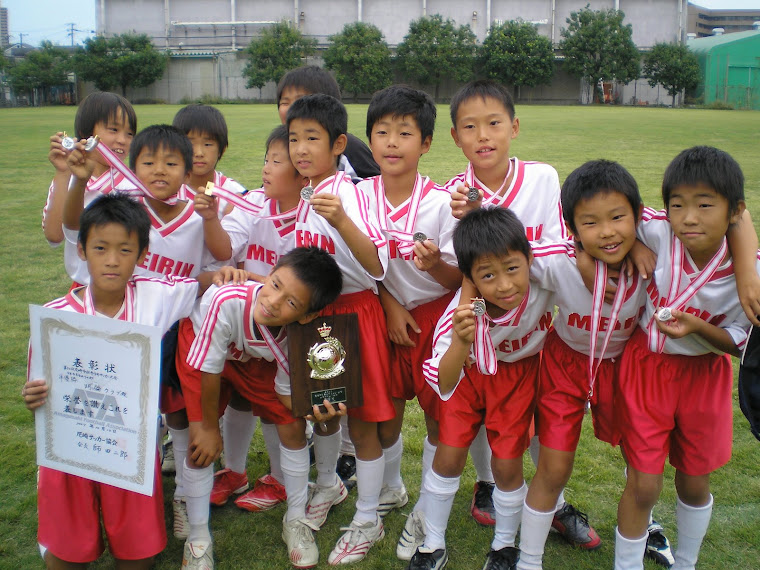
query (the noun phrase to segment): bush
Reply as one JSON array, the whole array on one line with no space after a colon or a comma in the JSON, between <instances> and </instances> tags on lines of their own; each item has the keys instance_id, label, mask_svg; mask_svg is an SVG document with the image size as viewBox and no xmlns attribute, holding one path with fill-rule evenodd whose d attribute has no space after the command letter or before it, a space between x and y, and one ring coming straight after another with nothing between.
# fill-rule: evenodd
<instances>
[{"instance_id":1,"label":"bush","mask_svg":"<svg viewBox=\"0 0 760 570\"><path fill-rule=\"evenodd\" d=\"M703 108L711 110L734 110L734 106L730 104L719 101L716 100L709 104L704 106Z\"/></svg>"}]
</instances>

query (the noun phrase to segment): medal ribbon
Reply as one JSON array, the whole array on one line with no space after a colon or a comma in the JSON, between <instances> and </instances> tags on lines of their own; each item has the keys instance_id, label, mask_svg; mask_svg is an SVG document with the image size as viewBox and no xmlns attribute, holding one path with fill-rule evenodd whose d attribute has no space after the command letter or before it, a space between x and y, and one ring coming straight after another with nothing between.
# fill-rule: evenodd
<instances>
[{"instance_id":1,"label":"medal ribbon","mask_svg":"<svg viewBox=\"0 0 760 570\"><path fill-rule=\"evenodd\" d=\"M475 359L480 373L490 375L496 374L497 368L497 360L493 343L489 330L489 321L492 321L495 325L504 326L517 326L524 311L527 306L530 290L528 288L520 304L516 307L508 311L500 317L493 319L485 312L480 317L476 317L475 348Z\"/></svg>"},{"instance_id":2,"label":"medal ribbon","mask_svg":"<svg viewBox=\"0 0 760 570\"><path fill-rule=\"evenodd\" d=\"M403 255L411 254L414 250L413 230L416 223L420 202L434 184L428 177L423 178L418 172L410 199L404 227L404 231L397 230L389 228L387 203L381 176L375 176L374 181L374 188L378 210L379 223L382 231L396 240L399 252Z\"/></svg>"},{"instance_id":3,"label":"medal ribbon","mask_svg":"<svg viewBox=\"0 0 760 570\"><path fill-rule=\"evenodd\" d=\"M302 200L297 207L280 214L270 214L272 215L263 214L265 208L256 204L251 203L242 196L236 193L210 183L205 187L211 190L212 195L222 198L236 207L249 214L268 220L281 220L279 221L291 220L296 217L297 212L301 205Z\"/></svg>"},{"instance_id":4,"label":"medal ribbon","mask_svg":"<svg viewBox=\"0 0 760 570\"><path fill-rule=\"evenodd\" d=\"M119 315L119 320L134 322L135 315L134 298L134 281L130 280L125 289L124 308L123 312ZM86 286L83 297L84 313L88 315L96 315L95 306L90 286Z\"/></svg>"},{"instance_id":5,"label":"medal ribbon","mask_svg":"<svg viewBox=\"0 0 760 570\"><path fill-rule=\"evenodd\" d=\"M467 165L465 173L465 183L474 188L482 187L484 191L484 196L482 206L492 205L501 208L510 197L509 195L500 195L510 177L513 171L513 161L510 159L507 173L499 189L494 192L489 196L485 196L486 192L491 192L483 186L476 184L476 178L474 174L474 169L471 162Z\"/></svg>"},{"instance_id":6,"label":"medal ribbon","mask_svg":"<svg viewBox=\"0 0 760 570\"><path fill-rule=\"evenodd\" d=\"M668 295L665 301L665 305L672 309L681 310L694 296L702 286L710 280L720 266L728 251L727 239L724 238L719 249L695 279L679 294L680 283L682 275L683 263L685 252L683 244L679 239L674 237L672 247L670 285ZM655 307L655 311L648 325L649 341L649 349L654 352L662 353L666 337L657 327L655 320L658 307Z\"/></svg>"},{"instance_id":7,"label":"medal ribbon","mask_svg":"<svg viewBox=\"0 0 760 570\"><path fill-rule=\"evenodd\" d=\"M324 180L318 185L314 189L313 195L315 195L331 184L330 190L329 192L334 195L338 195L338 188L341 182L346 181L351 182L351 178L339 170L332 178L328 178ZM297 222L305 223L310 210L308 201L304 200L301 200L297 208L296 217Z\"/></svg>"},{"instance_id":8,"label":"medal ribbon","mask_svg":"<svg viewBox=\"0 0 760 570\"><path fill-rule=\"evenodd\" d=\"M116 154L103 143L99 143L96 148L112 168L119 172L125 178L131 182L140 193L153 199L169 205L175 205L178 201L178 195L174 195L166 199L158 199L121 160Z\"/></svg>"},{"instance_id":9,"label":"medal ribbon","mask_svg":"<svg viewBox=\"0 0 760 570\"><path fill-rule=\"evenodd\" d=\"M626 277L626 262L624 261L620 269L620 276L616 293L613 300L612 307L607 329L605 332L598 360L596 358L596 349L604 302L605 290L607 282L607 265L603 262L596 259L594 289L593 293L589 359L588 360L588 369L589 389L587 402L590 402L594 390L595 380L611 337L614 332L620 312L624 303L628 289L635 284L632 279L630 285ZM640 281L640 276L636 275L635 279Z\"/></svg>"},{"instance_id":10,"label":"medal ribbon","mask_svg":"<svg viewBox=\"0 0 760 570\"><path fill-rule=\"evenodd\" d=\"M253 333L254 328L260 332L268 348L272 353L280 366L289 376L289 362L287 357L282 349L276 341L267 326L259 326L254 320L254 314L253 307L263 285L261 284L254 284L249 287L245 308L248 315L248 341L252 343L256 341L255 335Z\"/></svg>"},{"instance_id":11,"label":"medal ribbon","mask_svg":"<svg viewBox=\"0 0 760 570\"><path fill-rule=\"evenodd\" d=\"M109 170L96 179L91 178L87 181L85 191L88 192L99 192L103 194L106 194L112 191L119 184L120 184L124 177L113 168L109 168Z\"/></svg>"}]
</instances>

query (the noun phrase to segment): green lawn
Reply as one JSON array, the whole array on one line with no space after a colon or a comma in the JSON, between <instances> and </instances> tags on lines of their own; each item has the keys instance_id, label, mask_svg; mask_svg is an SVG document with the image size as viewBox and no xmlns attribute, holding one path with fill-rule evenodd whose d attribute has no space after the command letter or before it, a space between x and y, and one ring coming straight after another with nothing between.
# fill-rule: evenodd
<instances>
[{"instance_id":1,"label":"green lawn","mask_svg":"<svg viewBox=\"0 0 760 570\"><path fill-rule=\"evenodd\" d=\"M0 109L0 172L3 176L0 242L2 277L0 284L0 345L2 349L0 395L0 456L3 460L0 482L0 568L41 568L36 545L34 425L18 394L25 377L29 303L41 304L64 294L69 284L62 268L62 251L48 247L41 232L40 215L53 170L46 158L49 134L60 129L73 130L74 108ZM759 157L760 113L646 108L519 106L520 134L513 144L513 154L527 160L540 160L556 166L561 180L583 161L603 157L621 162L637 178L646 204L660 208L659 188L664 167L681 149L697 144L711 144L730 152L744 168L748 206L755 219L760 219L760 164ZM701 569L758 568L760 526L760 445L752 436L736 404L735 413L734 460L712 477L715 502L712 523L701 554ZM545 562L546 569L612 568L616 505L624 484L623 463L618 453L595 440L586 421L574 475L567 488L567 498L589 514L604 542L602 549L592 554L571 549L554 535L548 541ZM231 506L211 511L218 568L289 569L280 535L283 507L261 514L244 513ZM251 188L259 186L265 138L278 121L275 106L237 105L221 107L231 128L229 149L219 169ZM467 466L449 524L450 569L481 568L491 540L492 530L480 527L467 515L475 472ZM449 136L448 106L441 106L437 134L430 153L422 158L421 171L441 183L462 170L466 161ZM405 431L404 479L412 496L408 511L418 495L424 421L417 404L408 404ZM386 538L373 549L361 567L368 569L405 568L395 557L395 545L406 518L394 512L386 518ZM337 508L317 537L323 562L339 535L339 527L350 523L355 495L353 491L350 500ZM673 473L668 467L662 500L655 513L675 540ZM178 106L138 106L139 127L158 122L170 122ZM252 481L267 470L263 442L258 432L251 448L248 471ZM167 548L158 560L157 568L179 568L183 543L171 537ZM366 106L350 105L351 131L363 137ZM165 494L170 497L174 482L165 481ZM531 477L532 467L527 459L526 476ZM94 566L109 567L108 561Z\"/></svg>"}]
</instances>

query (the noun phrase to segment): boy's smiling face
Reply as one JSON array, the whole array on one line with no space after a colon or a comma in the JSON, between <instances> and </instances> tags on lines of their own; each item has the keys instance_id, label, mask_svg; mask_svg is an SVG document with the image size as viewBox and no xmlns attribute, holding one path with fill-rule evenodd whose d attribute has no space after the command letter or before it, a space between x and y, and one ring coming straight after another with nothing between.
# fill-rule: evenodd
<instances>
[{"instance_id":1,"label":"boy's smiling face","mask_svg":"<svg viewBox=\"0 0 760 570\"><path fill-rule=\"evenodd\" d=\"M529 291L529 272L533 257L527 258L522 252L509 250L505 254L496 256L492 254L485 254L476 259L472 266L471 273L471 280L488 305L489 315L496 317L518 306Z\"/></svg>"},{"instance_id":2,"label":"boy's smiling face","mask_svg":"<svg viewBox=\"0 0 760 570\"><path fill-rule=\"evenodd\" d=\"M97 135L103 144L124 160L128 156L130 147L134 134L130 126L128 117L124 113L121 108L118 108L114 116L105 121L97 122L93 128L93 135ZM92 156L98 164L108 167L109 165L104 157L98 152L93 152Z\"/></svg>"},{"instance_id":3,"label":"boy's smiling face","mask_svg":"<svg viewBox=\"0 0 760 570\"><path fill-rule=\"evenodd\" d=\"M291 120L288 127L289 133L289 153L291 161L301 175L309 178L312 186L316 186L325 179L335 174L337 167L337 160L345 149L346 139L345 134L340 135L331 146L328 132L319 122L313 119L300 118Z\"/></svg>"},{"instance_id":4,"label":"boy's smiling face","mask_svg":"<svg viewBox=\"0 0 760 570\"><path fill-rule=\"evenodd\" d=\"M402 175L412 171L417 172L420 157L429 151L431 143L431 137L422 140L421 131L415 119L411 115L401 116L385 115L374 123L371 133L370 146L374 158L384 176Z\"/></svg>"},{"instance_id":5,"label":"boy's smiling face","mask_svg":"<svg viewBox=\"0 0 760 570\"><path fill-rule=\"evenodd\" d=\"M186 174L184 158L178 150L170 149L160 146L153 151L145 146L139 153L135 162L135 173L140 180L150 191L156 199L163 200L177 194L185 179Z\"/></svg>"},{"instance_id":6,"label":"boy's smiling face","mask_svg":"<svg viewBox=\"0 0 760 570\"><path fill-rule=\"evenodd\" d=\"M254 307L254 320L257 324L270 327L285 326L294 322L304 324L316 317L318 313L310 313L311 291L296 275L290 267L282 266L271 272L267 277L257 297Z\"/></svg>"}]
</instances>

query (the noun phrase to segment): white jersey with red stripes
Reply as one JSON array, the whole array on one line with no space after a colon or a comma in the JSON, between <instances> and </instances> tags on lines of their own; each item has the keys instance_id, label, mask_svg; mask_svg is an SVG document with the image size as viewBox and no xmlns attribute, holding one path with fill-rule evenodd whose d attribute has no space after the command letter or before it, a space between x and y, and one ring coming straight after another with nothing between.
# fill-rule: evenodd
<instances>
[{"instance_id":1,"label":"white jersey with red stripes","mask_svg":"<svg viewBox=\"0 0 760 570\"><path fill-rule=\"evenodd\" d=\"M227 360L236 360L245 362L253 358L262 358L270 362L277 360L277 372L275 380L276 391L281 394L290 394L290 386L287 362L287 342L286 327L281 327L278 336L274 338L279 354L275 355L264 338L264 335L253 319L253 307L262 285L253 281L240 285L229 284L207 291L200 305L209 307L201 320L194 312L192 319L196 336L188 352L187 361L189 365L200 371L214 374L221 373Z\"/></svg>"},{"instance_id":2,"label":"white jersey with red stripes","mask_svg":"<svg viewBox=\"0 0 760 570\"><path fill-rule=\"evenodd\" d=\"M740 350L744 348L750 324L740 304L737 291L732 260L729 255L719 266L712 276L686 304L683 310L727 331ZM665 210L657 211L645 207L637 232L639 239L657 254L656 268L648 287L645 310L640 323L645 332L656 310L666 305L666 298L670 289L673 271L672 247L673 241L678 239L673 233ZM698 355L721 352L698 335L692 334L680 339L665 338L663 354ZM679 292L684 290L699 275L699 271L684 246ZM757 265L760 271L760 260Z\"/></svg>"},{"instance_id":3,"label":"white jersey with red stripes","mask_svg":"<svg viewBox=\"0 0 760 570\"><path fill-rule=\"evenodd\" d=\"M142 263L136 267L135 274L139 275L159 277L173 275L184 277L196 277L201 271L214 271L227 263L216 261L205 245L203 229L203 218L195 213L192 201L185 202L181 213L168 223L164 223L146 201L142 200L151 221L150 240L147 253Z\"/></svg>"},{"instance_id":4,"label":"white jersey with red stripes","mask_svg":"<svg viewBox=\"0 0 760 570\"><path fill-rule=\"evenodd\" d=\"M411 215L415 222L411 232L421 232L440 249L442 261L450 265L456 266L457 262L453 247L452 234L457 222L450 212L450 193L440 186L434 184L424 190L417 212L411 212L411 196L394 208L387 200L385 209L388 229L403 232ZM387 234L389 261L383 284L395 299L408 310L436 299L448 293L448 289L439 284L429 273L417 269L413 261L414 253L404 254L399 251L397 240ZM375 177L359 182L358 188L370 196L374 196ZM382 210L372 199L378 219Z\"/></svg>"},{"instance_id":5,"label":"white jersey with red stripes","mask_svg":"<svg viewBox=\"0 0 760 570\"><path fill-rule=\"evenodd\" d=\"M343 288L340 294L346 294L369 290L377 293L376 279L382 280L388 264L388 253L387 242L379 226L376 214L376 208L372 203L372 198L357 188L342 171L320 183L314 190L315 195L321 192L334 192L339 196L345 213L363 234L370 238L378 250L378 256L383 269L383 274L375 278L367 272L355 257L337 230L331 226L327 220L313 211L311 207L301 208L296 223L295 246L300 247L317 246L331 254L342 271L343 279Z\"/></svg>"},{"instance_id":6,"label":"white jersey with red stripes","mask_svg":"<svg viewBox=\"0 0 760 570\"><path fill-rule=\"evenodd\" d=\"M277 201L268 199L261 188L248 192L244 197L247 201L262 207L261 216L253 215L236 208L222 219L222 227L229 235L233 252L232 258L235 265L243 261L245 270L263 276L267 276L281 256L295 247L295 212L292 219L278 220L265 217L281 214Z\"/></svg>"},{"instance_id":7,"label":"white jersey with red stripes","mask_svg":"<svg viewBox=\"0 0 760 570\"><path fill-rule=\"evenodd\" d=\"M568 238L564 222L560 198L560 186L557 172L551 165L538 162L527 162L511 157L513 175L510 185L502 192L506 199L501 206L511 209L523 224L529 241L560 241ZM450 192L466 181L466 173L461 173L448 181L444 187ZM494 192L474 176L473 186L482 190L484 195L484 201L493 197Z\"/></svg>"},{"instance_id":8,"label":"white jersey with red stripes","mask_svg":"<svg viewBox=\"0 0 760 570\"><path fill-rule=\"evenodd\" d=\"M215 171L213 184L217 187L222 188L241 195L246 194L246 189L239 183L233 179L226 176L219 171ZM192 202L194 197L198 190L191 187L183 183L178 193L178 199ZM218 215L221 220L224 216L224 212L228 204L224 199L218 199Z\"/></svg>"},{"instance_id":9,"label":"white jersey with red stripes","mask_svg":"<svg viewBox=\"0 0 760 570\"><path fill-rule=\"evenodd\" d=\"M497 361L512 362L537 354L542 348L552 322L552 293L541 288L535 282L531 282L528 300L524 311L518 320L511 325L490 327L489 330ZM457 386L445 395L440 393L438 382L438 371L441 360L450 346L454 332L453 327L453 314L461 303L461 288L454 296L436 326L433 338L433 353L431 358L424 362L423 372L428 383L444 401L450 398ZM470 352L470 359L475 363L475 347L473 342ZM464 369L459 372L459 381L464 375ZM477 365L473 363L473 369L477 371Z\"/></svg>"},{"instance_id":10,"label":"white jersey with red stripes","mask_svg":"<svg viewBox=\"0 0 760 570\"><path fill-rule=\"evenodd\" d=\"M592 294L586 287L576 265L575 247L572 240L554 243L534 244L532 248L534 259L531 269L531 277L537 281L541 287L554 292L553 297L557 310L553 323L559 337L569 346L578 352L586 355L590 354L590 336L592 328L593 302ZM621 354L627 340L635 330L644 309L646 293L646 284L635 275L629 279L624 299L615 323L610 322L612 308L608 303L603 304L598 330L595 357L599 359L607 330L613 327L608 344L604 353L604 358L612 358Z\"/></svg>"}]
</instances>

